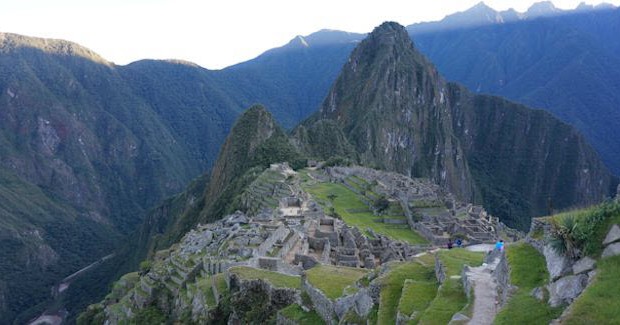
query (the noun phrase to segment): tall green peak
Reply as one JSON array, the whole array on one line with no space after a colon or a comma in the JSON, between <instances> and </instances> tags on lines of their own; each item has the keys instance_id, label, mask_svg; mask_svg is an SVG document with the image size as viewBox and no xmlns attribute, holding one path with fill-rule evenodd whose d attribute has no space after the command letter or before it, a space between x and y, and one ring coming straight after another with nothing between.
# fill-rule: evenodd
<instances>
[{"instance_id":1,"label":"tall green peak","mask_svg":"<svg viewBox=\"0 0 620 325\"><path fill-rule=\"evenodd\" d=\"M376 28L352 53L325 99L318 113L307 121L294 134L302 149L310 156L322 157L342 155L342 148L353 147L361 164L401 173L409 176L429 178L462 199L484 204L492 214L501 218L509 225L523 229L529 227L529 217L547 214L550 206L561 208L594 203L608 196L614 179L593 150L576 130L543 111L530 109L497 97L473 94L463 86L445 81L431 62L416 49L403 27L395 23L387 22ZM316 138L325 144L332 138L331 152L325 152L326 146L313 144ZM310 136L320 133L328 125L332 137Z\"/></svg>"}]
</instances>

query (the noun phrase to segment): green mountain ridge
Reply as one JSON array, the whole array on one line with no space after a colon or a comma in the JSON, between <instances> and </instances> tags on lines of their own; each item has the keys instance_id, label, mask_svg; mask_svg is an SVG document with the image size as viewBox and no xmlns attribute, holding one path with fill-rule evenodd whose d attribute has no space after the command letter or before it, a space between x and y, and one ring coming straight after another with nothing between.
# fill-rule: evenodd
<instances>
[{"instance_id":1,"label":"green mountain ridge","mask_svg":"<svg viewBox=\"0 0 620 325\"><path fill-rule=\"evenodd\" d=\"M597 202L611 194L616 182L596 154L575 130L541 110L532 110L496 97L472 94L462 86L446 82L424 56L415 49L404 28L394 23L386 23L379 27L355 49L318 113L303 124L310 131L319 120L333 120L359 155L361 163L416 177L428 177L462 198L484 204L492 214L498 216L509 225L523 229L529 225L529 216L547 214L549 200L558 209ZM307 155L326 158L325 152L311 152Z\"/></svg>"},{"instance_id":2,"label":"green mountain ridge","mask_svg":"<svg viewBox=\"0 0 620 325\"><path fill-rule=\"evenodd\" d=\"M0 318L10 320L46 298L53 283L112 251L126 234L140 227L139 252L153 251L175 242L195 221L221 215L231 205L206 202L209 175L200 176L183 192L161 204L160 200L180 191L194 178L216 164L215 158L235 119L244 108L258 102L266 104L278 122L290 129L317 107L361 35L323 31L296 43L268 52L254 60L219 71L210 71L194 65L175 61L141 61L118 67L75 43L0 33L0 198L0 238L2 246L15 248L3 251L0 276ZM407 157L405 150L399 149L403 133L375 142L369 151L363 141L351 141L351 135L367 136L407 117L393 116L389 122L377 111L343 129L336 120L313 117L295 129L291 144L320 159L338 155L376 167L402 171L409 175L432 176L438 181L459 188L479 202L495 207L495 215L526 215L547 213L549 205L556 208L597 200L608 179L591 154L576 160L580 152L592 152L580 136L541 112L529 113L514 105L519 119L487 111L492 106L511 106L499 99L480 102L490 120L482 120L460 111L452 112L452 127L445 114L429 115L439 138L429 133L419 144L431 156L433 144L441 144L455 159L414 164L415 170L405 166L419 157ZM527 93L531 101L521 100L540 108L564 107L573 110L559 117L568 119L574 113L601 107L600 111L575 124L592 140L609 163L613 149L600 150L603 139L607 143L615 138L605 126L616 120L599 101L592 105L585 99L580 105L560 91L568 87L576 64L572 64L534 96L521 86L510 88L513 93ZM595 98L599 88L611 104L615 101L614 82L603 73L614 70L614 59L608 59L616 43L604 31L618 11L610 11L596 29L590 31L597 43L606 46L580 58L592 62L602 83L592 83L586 98ZM548 150L552 158L565 164L551 170L522 159L516 161L519 173L537 171L531 179L510 178L513 171L503 167L516 163L511 153L502 150L498 159L489 159L487 154L504 145L503 140L522 148L535 146L534 158ZM445 62L462 62L433 52L445 39L432 44L421 38L421 49L435 61L440 58L439 71L449 71ZM571 141L561 146L542 145L535 140L550 136L544 132L548 124ZM522 144L516 137L498 137L498 125L515 126L531 131ZM260 172L251 170L236 176L238 187L227 192L233 196ZM384 163L378 145L392 141L395 159ZM480 101L439 78L444 86L465 102ZM494 130L467 137L469 130L482 126ZM530 73L518 78L521 83L541 79ZM574 18L575 26L590 26L587 21ZM579 79L588 80L593 76L578 70ZM190 217L181 222L175 219L180 213ZM441 97L441 92L435 90L425 96ZM426 83L433 84L438 78L432 74ZM577 176L579 168L592 177ZM145 215L150 227L140 226ZM526 192L542 185L540 193ZM385 124L368 128L374 120ZM509 189L499 185L509 178ZM551 197L543 191L560 193ZM448 72L450 80L460 79ZM597 19L602 13L588 14ZM466 48L453 53L468 53ZM151 241L152 234L162 237ZM570 96L582 96L577 90ZM576 182L558 182L570 178ZM274 143L284 144L283 137ZM204 204L214 205L205 211Z\"/></svg>"}]
</instances>

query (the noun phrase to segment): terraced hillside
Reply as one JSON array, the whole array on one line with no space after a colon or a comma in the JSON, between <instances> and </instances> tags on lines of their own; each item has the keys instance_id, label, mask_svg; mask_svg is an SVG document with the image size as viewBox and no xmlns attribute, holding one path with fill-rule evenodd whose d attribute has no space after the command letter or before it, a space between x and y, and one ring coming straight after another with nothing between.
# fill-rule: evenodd
<instances>
[{"instance_id":1,"label":"terraced hillside","mask_svg":"<svg viewBox=\"0 0 620 325\"><path fill-rule=\"evenodd\" d=\"M90 306L80 317L80 323L155 321L208 322L232 319L243 323L290 322L301 324L316 324L343 321L350 323L407 323L448 321L457 313L464 313L469 302L459 275L464 265L476 266L481 264L483 254L457 249L450 251L439 249L409 223L417 224L412 218L411 209L422 206L427 210L429 202L442 207L458 221L457 208L462 205L427 181L360 167L340 167L308 168L294 171L286 164L275 164L261 173L239 195L242 209L216 222L198 226L185 235L180 242L154 254L153 259L142 262L140 272L126 275L117 282L112 291L101 303ZM475 242L475 237L462 237L467 242Z\"/></svg>"}]
</instances>

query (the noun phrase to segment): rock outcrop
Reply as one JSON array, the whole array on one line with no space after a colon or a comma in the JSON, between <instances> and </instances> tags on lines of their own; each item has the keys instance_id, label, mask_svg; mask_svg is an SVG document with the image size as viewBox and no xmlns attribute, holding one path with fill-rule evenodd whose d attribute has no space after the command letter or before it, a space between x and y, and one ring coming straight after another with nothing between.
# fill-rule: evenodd
<instances>
[{"instance_id":1,"label":"rock outcrop","mask_svg":"<svg viewBox=\"0 0 620 325\"><path fill-rule=\"evenodd\" d=\"M612 226L612 227L606 236L603 244L605 248L602 254L602 257L607 257L620 255L620 227L616 224Z\"/></svg>"}]
</instances>

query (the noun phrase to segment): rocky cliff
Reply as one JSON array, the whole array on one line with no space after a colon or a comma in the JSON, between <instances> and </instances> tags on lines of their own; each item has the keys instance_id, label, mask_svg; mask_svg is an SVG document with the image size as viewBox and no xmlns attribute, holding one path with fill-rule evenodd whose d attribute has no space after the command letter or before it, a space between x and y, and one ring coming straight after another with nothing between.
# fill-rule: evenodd
<instances>
[{"instance_id":1,"label":"rocky cliff","mask_svg":"<svg viewBox=\"0 0 620 325\"><path fill-rule=\"evenodd\" d=\"M530 217L547 213L550 201L556 209L595 202L609 195L613 181L612 176L578 132L544 112L534 110L494 97L472 94L462 86L446 82L428 60L416 50L403 27L394 23L385 23L378 27L354 50L317 114L303 123L303 131L297 135L312 134L315 129L336 123L338 129L330 133L337 135L342 132L347 144L343 145L339 136L333 136L334 148L354 147L362 163L416 177L428 177L460 197L482 202L491 212L512 226L526 228ZM296 137L308 154L324 158L328 156L341 154L343 150L325 153L314 149L307 137Z\"/></svg>"}]
</instances>

